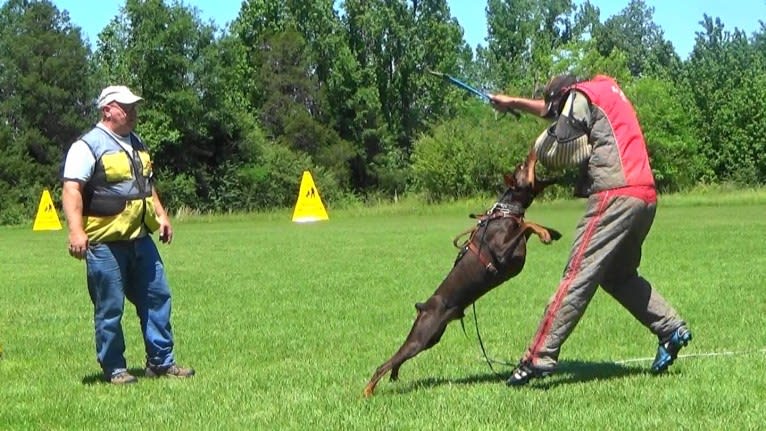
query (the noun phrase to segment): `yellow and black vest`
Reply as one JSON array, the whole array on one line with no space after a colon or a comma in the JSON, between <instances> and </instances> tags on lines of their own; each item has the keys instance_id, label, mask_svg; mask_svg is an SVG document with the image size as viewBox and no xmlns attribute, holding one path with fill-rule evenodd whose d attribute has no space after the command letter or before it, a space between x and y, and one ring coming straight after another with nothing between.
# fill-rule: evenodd
<instances>
[{"instance_id":1,"label":"yellow and black vest","mask_svg":"<svg viewBox=\"0 0 766 431\"><path fill-rule=\"evenodd\" d=\"M152 232L158 229L159 225L152 198L152 163L146 147L136 135L131 132L132 155L106 130L96 127L80 138L88 145L96 161L92 178L85 184L83 200L83 221L84 229L90 241L96 243L135 239L148 232Z\"/></svg>"}]
</instances>

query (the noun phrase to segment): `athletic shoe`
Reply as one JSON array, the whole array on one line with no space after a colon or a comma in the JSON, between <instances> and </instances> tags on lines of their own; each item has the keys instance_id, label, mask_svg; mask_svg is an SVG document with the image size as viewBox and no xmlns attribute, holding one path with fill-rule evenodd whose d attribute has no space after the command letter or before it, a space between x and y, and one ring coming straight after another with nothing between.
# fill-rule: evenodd
<instances>
[{"instance_id":1,"label":"athletic shoe","mask_svg":"<svg viewBox=\"0 0 766 431\"><path fill-rule=\"evenodd\" d=\"M676 359L680 350L692 340L692 334L684 325L672 332L671 336L665 341L660 340L656 356L650 370L656 374L664 372Z\"/></svg>"},{"instance_id":2,"label":"athletic shoe","mask_svg":"<svg viewBox=\"0 0 766 431\"><path fill-rule=\"evenodd\" d=\"M519 387L524 385L534 378L542 378L551 374L553 370L545 370L534 367L529 361L521 361L513 371L511 376L507 379L506 384L509 386Z\"/></svg>"},{"instance_id":3,"label":"athletic shoe","mask_svg":"<svg viewBox=\"0 0 766 431\"><path fill-rule=\"evenodd\" d=\"M174 364L169 367L165 368L158 368L147 366L145 370L145 376L150 378L154 378L163 376L179 378L184 378L191 377L195 374L195 370L192 368L186 368L180 367Z\"/></svg>"},{"instance_id":4,"label":"athletic shoe","mask_svg":"<svg viewBox=\"0 0 766 431\"><path fill-rule=\"evenodd\" d=\"M121 371L115 374L114 374L106 379L112 384L118 385L129 384L137 383L138 379L134 376L130 374L126 371Z\"/></svg>"}]
</instances>

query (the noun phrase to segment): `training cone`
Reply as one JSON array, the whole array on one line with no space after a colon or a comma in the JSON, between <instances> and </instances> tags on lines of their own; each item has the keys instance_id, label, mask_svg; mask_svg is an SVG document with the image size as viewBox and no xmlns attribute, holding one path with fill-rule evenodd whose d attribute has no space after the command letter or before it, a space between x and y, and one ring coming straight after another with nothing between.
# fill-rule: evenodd
<instances>
[{"instance_id":1,"label":"training cone","mask_svg":"<svg viewBox=\"0 0 766 431\"><path fill-rule=\"evenodd\" d=\"M42 194L34 222L33 231L58 230L63 229L54 205L49 191L45 189Z\"/></svg>"},{"instance_id":2,"label":"training cone","mask_svg":"<svg viewBox=\"0 0 766 431\"><path fill-rule=\"evenodd\" d=\"M292 222L303 223L325 220L329 219L328 215L309 171L304 171L301 182L298 197L292 217Z\"/></svg>"}]
</instances>

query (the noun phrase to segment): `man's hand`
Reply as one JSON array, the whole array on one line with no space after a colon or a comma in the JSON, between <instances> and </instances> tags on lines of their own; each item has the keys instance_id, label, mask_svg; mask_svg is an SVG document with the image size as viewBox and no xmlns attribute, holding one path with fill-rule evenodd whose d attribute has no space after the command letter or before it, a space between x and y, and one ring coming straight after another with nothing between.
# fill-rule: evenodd
<instances>
[{"instance_id":1,"label":"man's hand","mask_svg":"<svg viewBox=\"0 0 766 431\"><path fill-rule=\"evenodd\" d=\"M490 94L489 99L493 108L500 112L506 112L513 107L514 99L513 97L502 94Z\"/></svg>"},{"instance_id":2,"label":"man's hand","mask_svg":"<svg viewBox=\"0 0 766 431\"><path fill-rule=\"evenodd\" d=\"M172 242L173 234L173 230L168 216L162 204L155 188L153 188L152 193L154 209L160 225L159 230L159 238L162 243L169 244Z\"/></svg>"},{"instance_id":3,"label":"man's hand","mask_svg":"<svg viewBox=\"0 0 766 431\"><path fill-rule=\"evenodd\" d=\"M69 255L77 259L82 260L85 256L87 251L88 245L88 238L86 234L83 230L70 230L69 237Z\"/></svg>"},{"instance_id":4,"label":"man's hand","mask_svg":"<svg viewBox=\"0 0 766 431\"><path fill-rule=\"evenodd\" d=\"M161 242L168 244L172 242L173 235L173 231L172 226L169 219L166 215L162 215L164 216L159 217L160 226L159 231L159 238Z\"/></svg>"}]
</instances>

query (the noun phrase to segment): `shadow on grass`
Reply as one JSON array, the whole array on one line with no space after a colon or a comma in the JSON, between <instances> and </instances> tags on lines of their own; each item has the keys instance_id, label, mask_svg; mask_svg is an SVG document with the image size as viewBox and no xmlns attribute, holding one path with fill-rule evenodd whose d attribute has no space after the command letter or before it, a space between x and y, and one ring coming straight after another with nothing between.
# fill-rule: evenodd
<instances>
[{"instance_id":1,"label":"shadow on grass","mask_svg":"<svg viewBox=\"0 0 766 431\"><path fill-rule=\"evenodd\" d=\"M99 373L89 374L83 377L81 381L83 385L110 384L104 378L103 373ZM145 368L138 368L134 367L128 369L129 374L139 378L145 376Z\"/></svg>"},{"instance_id":2,"label":"shadow on grass","mask_svg":"<svg viewBox=\"0 0 766 431\"><path fill-rule=\"evenodd\" d=\"M567 361L561 361L558 366L555 373L546 378L533 380L525 388L541 390L547 390L562 385L582 383L603 380L611 380L650 373L645 367L631 366L609 362ZM486 383L496 383L505 385L505 380L510 377L512 371L479 374L455 379L435 378L427 378L397 387L390 387L393 393L403 394L419 390L433 388L444 385L470 385ZM402 379L401 377L399 381L401 385Z\"/></svg>"}]
</instances>

